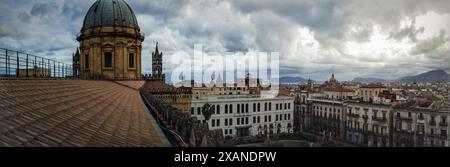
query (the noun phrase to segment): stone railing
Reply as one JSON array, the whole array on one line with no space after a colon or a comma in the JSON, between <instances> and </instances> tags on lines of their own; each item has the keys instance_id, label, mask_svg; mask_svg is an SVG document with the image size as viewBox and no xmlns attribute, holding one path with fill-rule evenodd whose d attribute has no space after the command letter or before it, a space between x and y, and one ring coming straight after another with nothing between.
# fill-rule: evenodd
<instances>
[{"instance_id":1,"label":"stone railing","mask_svg":"<svg viewBox=\"0 0 450 167\"><path fill-rule=\"evenodd\" d=\"M141 94L147 106L152 114L162 125L162 129L173 145L180 146L220 146L223 139L222 133L220 133L213 131L209 131L208 125L205 123L200 123L188 113L180 111L174 107L167 104L161 100L151 95L151 93L141 89Z\"/></svg>"}]
</instances>

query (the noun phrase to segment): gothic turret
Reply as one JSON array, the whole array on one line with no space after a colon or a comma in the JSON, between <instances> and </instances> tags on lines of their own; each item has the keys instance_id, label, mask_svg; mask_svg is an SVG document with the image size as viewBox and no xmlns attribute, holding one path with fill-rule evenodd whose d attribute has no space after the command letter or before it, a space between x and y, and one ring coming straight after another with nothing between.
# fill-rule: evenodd
<instances>
[{"instance_id":1,"label":"gothic turret","mask_svg":"<svg viewBox=\"0 0 450 167\"><path fill-rule=\"evenodd\" d=\"M160 80L165 81L165 74L162 73L162 68L163 70L162 63L162 58L163 54L161 51L160 53L158 47L158 43L157 41L155 50L156 51L152 52L152 75L151 79L154 80Z\"/></svg>"}]
</instances>

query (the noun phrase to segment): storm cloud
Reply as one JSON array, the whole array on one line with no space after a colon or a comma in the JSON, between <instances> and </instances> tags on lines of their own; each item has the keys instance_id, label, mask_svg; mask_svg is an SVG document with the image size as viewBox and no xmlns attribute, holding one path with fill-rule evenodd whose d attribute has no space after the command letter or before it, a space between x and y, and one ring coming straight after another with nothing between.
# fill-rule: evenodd
<instances>
[{"instance_id":1,"label":"storm cloud","mask_svg":"<svg viewBox=\"0 0 450 167\"><path fill-rule=\"evenodd\" d=\"M390 79L435 69L449 70L450 62L450 1L446 0L392 0L286 0L282 1L262 0L151 0L127 0L135 12L141 29L145 36L143 48L144 73L150 72L150 54L156 42L160 43L161 50L169 55L178 51L191 51L195 44L202 44L206 51L234 52L239 51L245 52L250 50L271 52L275 51L280 52L282 70L282 75L309 77L318 80L324 80L334 73L339 80L350 80L355 77L381 77ZM0 46L29 52L63 61L69 63L72 55L78 45L75 39L82 26L84 15L94 0L5 0L0 8ZM169 73L173 68L169 63L164 70Z\"/></svg>"}]
</instances>

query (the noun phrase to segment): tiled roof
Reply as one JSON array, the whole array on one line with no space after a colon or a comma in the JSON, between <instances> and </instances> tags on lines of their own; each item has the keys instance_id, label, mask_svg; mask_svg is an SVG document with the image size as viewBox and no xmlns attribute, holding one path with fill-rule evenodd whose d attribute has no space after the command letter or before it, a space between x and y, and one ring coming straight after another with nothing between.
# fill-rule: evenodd
<instances>
[{"instance_id":1,"label":"tiled roof","mask_svg":"<svg viewBox=\"0 0 450 167\"><path fill-rule=\"evenodd\" d=\"M167 84L163 81L157 80L147 80L149 81L145 81L145 83L142 87L143 89L150 90L160 90L158 89L162 90L171 89L177 89L174 86Z\"/></svg>"},{"instance_id":2,"label":"tiled roof","mask_svg":"<svg viewBox=\"0 0 450 167\"><path fill-rule=\"evenodd\" d=\"M134 89L138 90L140 88L144 85L145 81L141 80L138 80L134 81L116 81L116 83L118 83L122 85L127 86Z\"/></svg>"},{"instance_id":3,"label":"tiled roof","mask_svg":"<svg viewBox=\"0 0 450 167\"><path fill-rule=\"evenodd\" d=\"M0 80L0 146L119 146L168 146L167 140L151 116L146 110L137 90L133 89L108 81L64 80Z\"/></svg>"},{"instance_id":4,"label":"tiled roof","mask_svg":"<svg viewBox=\"0 0 450 167\"><path fill-rule=\"evenodd\" d=\"M192 89L189 87L178 87L178 88L172 85L170 85L160 80L147 80L140 89L146 91L154 93L174 94L183 93L191 93Z\"/></svg>"},{"instance_id":5,"label":"tiled roof","mask_svg":"<svg viewBox=\"0 0 450 167\"><path fill-rule=\"evenodd\" d=\"M337 87L335 88L325 88L325 91L338 92L355 92L352 90L347 88Z\"/></svg>"},{"instance_id":6,"label":"tiled roof","mask_svg":"<svg viewBox=\"0 0 450 167\"><path fill-rule=\"evenodd\" d=\"M378 88L386 88L386 87L380 84L367 84L369 85L364 85L359 88L373 88L371 89Z\"/></svg>"}]
</instances>

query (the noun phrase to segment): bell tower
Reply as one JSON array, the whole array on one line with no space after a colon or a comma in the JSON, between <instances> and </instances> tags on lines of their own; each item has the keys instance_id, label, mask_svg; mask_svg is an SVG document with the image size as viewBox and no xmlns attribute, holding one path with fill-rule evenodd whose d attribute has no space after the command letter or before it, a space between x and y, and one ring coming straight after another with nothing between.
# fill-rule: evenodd
<instances>
[{"instance_id":1,"label":"bell tower","mask_svg":"<svg viewBox=\"0 0 450 167\"><path fill-rule=\"evenodd\" d=\"M157 41L155 50L156 51L152 52L152 75L151 79L154 80L158 80L165 81L165 74L162 73L162 68L163 70L162 63L162 57L163 53L158 51L158 43Z\"/></svg>"}]
</instances>

